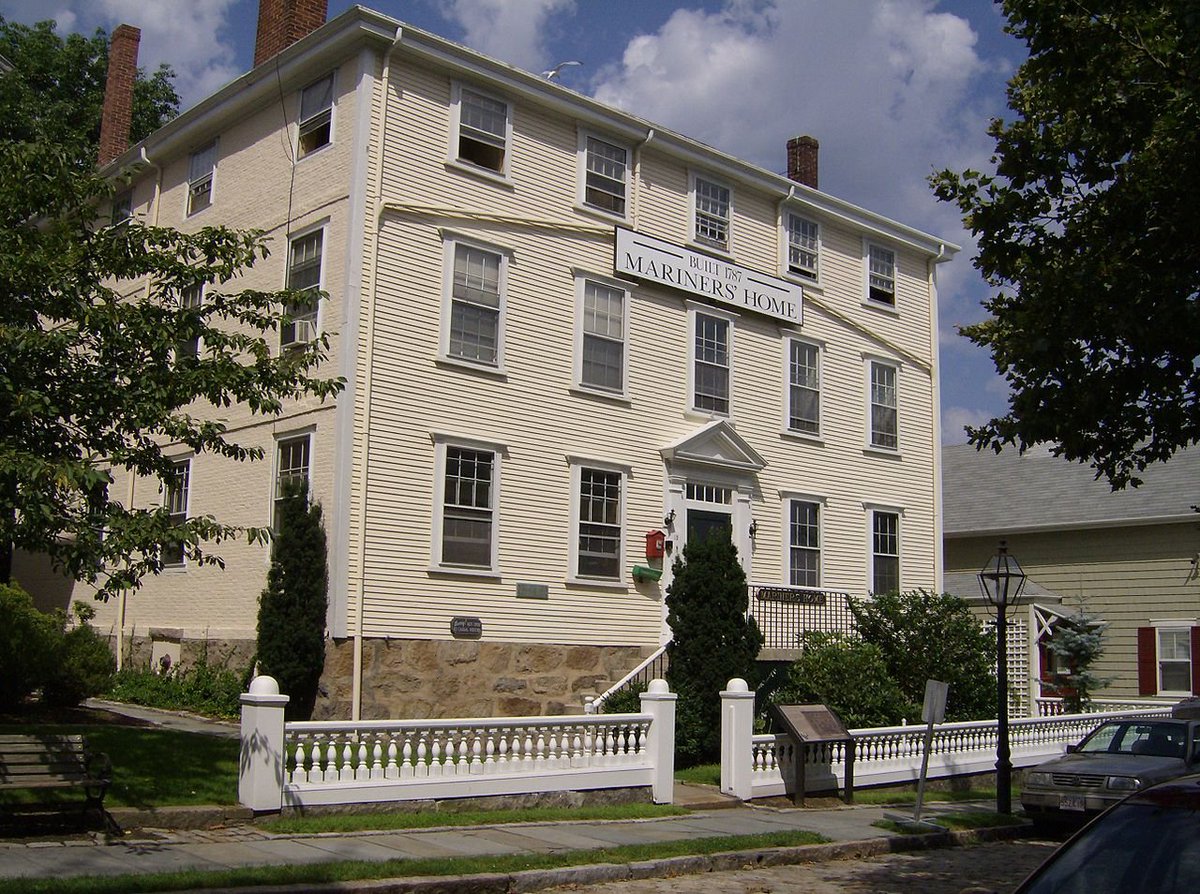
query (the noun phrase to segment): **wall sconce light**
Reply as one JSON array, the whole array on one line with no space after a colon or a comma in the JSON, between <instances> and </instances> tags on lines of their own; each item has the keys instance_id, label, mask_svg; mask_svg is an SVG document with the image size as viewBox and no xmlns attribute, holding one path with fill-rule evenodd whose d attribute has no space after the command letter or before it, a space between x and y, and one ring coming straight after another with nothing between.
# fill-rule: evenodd
<instances>
[{"instance_id":1,"label":"wall sconce light","mask_svg":"<svg viewBox=\"0 0 1200 894\"><path fill-rule=\"evenodd\" d=\"M752 520L749 527L749 536L753 539L756 537L758 528L756 520Z\"/></svg>"},{"instance_id":2,"label":"wall sconce light","mask_svg":"<svg viewBox=\"0 0 1200 894\"><path fill-rule=\"evenodd\" d=\"M675 509L671 509L667 515L665 515L663 520L664 526L668 526L672 525L675 519L676 515Z\"/></svg>"}]
</instances>

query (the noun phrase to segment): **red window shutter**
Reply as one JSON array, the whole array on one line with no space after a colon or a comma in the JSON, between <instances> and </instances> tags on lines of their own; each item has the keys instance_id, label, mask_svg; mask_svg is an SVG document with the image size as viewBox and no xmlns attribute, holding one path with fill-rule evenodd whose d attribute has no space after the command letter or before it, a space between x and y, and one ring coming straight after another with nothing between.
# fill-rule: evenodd
<instances>
[{"instance_id":1,"label":"red window shutter","mask_svg":"<svg viewBox=\"0 0 1200 894\"><path fill-rule=\"evenodd\" d=\"M1191 646L1191 667L1192 683L1191 690L1193 695L1200 695L1200 627L1192 627L1190 632Z\"/></svg>"},{"instance_id":2,"label":"red window shutter","mask_svg":"<svg viewBox=\"0 0 1200 894\"><path fill-rule=\"evenodd\" d=\"M1157 641L1155 627L1142 627L1137 629L1137 654L1138 690L1140 695L1157 695L1157 662L1156 651ZM1193 662L1193 677L1195 678L1196 663ZM1195 629L1192 636L1195 641Z\"/></svg>"}]
</instances>

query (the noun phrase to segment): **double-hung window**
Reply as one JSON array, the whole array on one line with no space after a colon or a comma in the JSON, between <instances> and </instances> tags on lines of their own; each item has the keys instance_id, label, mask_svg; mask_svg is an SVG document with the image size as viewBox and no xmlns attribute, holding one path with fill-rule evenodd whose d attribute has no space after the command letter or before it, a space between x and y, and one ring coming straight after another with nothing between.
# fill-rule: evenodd
<instances>
[{"instance_id":1,"label":"double-hung window","mask_svg":"<svg viewBox=\"0 0 1200 894\"><path fill-rule=\"evenodd\" d=\"M272 528L277 525L280 511L283 501L292 495L301 491L307 494L311 494L310 472L311 450L311 434L307 433L277 440L276 471L273 492L272 517Z\"/></svg>"},{"instance_id":2,"label":"double-hung window","mask_svg":"<svg viewBox=\"0 0 1200 894\"><path fill-rule=\"evenodd\" d=\"M898 592L900 587L900 559L899 514L894 512L871 510L871 517L871 591L875 594Z\"/></svg>"},{"instance_id":3,"label":"double-hung window","mask_svg":"<svg viewBox=\"0 0 1200 894\"><path fill-rule=\"evenodd\" d=\"M511 125L509 103L463 86L458 87L456 146L454 157L459 161L504 175L507 171Z\"/></svg>"},{"instance_id":4,"label":"double-hung window","mask_svg":"<svg viewBox=\"0 0 1200 894\"><path fill-rule=\"evenodd\" d=\"M789 580L791 585L815 588L820 587L820 505L816 502L792 498L789 502L788 530L789 534Z\"/></svg>"},{"instance_id":5,"label":"double-hung window","mask_svg":"<svg viewBox=\"0 0 1200 894\"><path fill-rule=\"evenodd\" d=\"M200 339L197 334L176 341L175 355L176 360L199 357ZM185 310L193 310L198 308L202 305L203 284L196 284L186 288L180 295L180 309Z\"/></svg>"},{"instance_id":6,"label":"double-hung window","mask_svg":"<svg viewBox=\"0 0 1200 894\"><path fill-rule=\"evenodd\" d=\"M447 357L497 368L502 367L503 343L504 278L507 264L505 254L466 243L453 241L448 244L452 268L449 286L449 312L443 349Z\"/></svg>"},{"instance_id":7,"label":"double-hung window","mask_svg":"<svg viewBox=\"0 0 1200 894\"><path fill-rule=\"evenodd\" d=\"M788 339L787 425L788 431L817 437L821 434L820 419L820 349L817 345L796 339Z\"/></svg>"},{"instance_id":8,"label":"double-hung window","mask_svg":"<svg viewBox=\"0 0 1200 894\"><path fill-rule=\"evenodd\" d=\"M732 199L731 190L727 187L699 176L695 176L693 182L694 220L694 241L725 251L729 250L730 219Z\"/></svg>"},{"instance_id":9,"label":"double-hung window","mask_svg":"<svg viewBox=\"0 0 1200 894\"><path fill-rule=\"evenodd\" d=\"M492 570L495 565L496 502L498 479L497 454L490 450L447 444L441 446L444 451L442 481L438 565L454 568Z\"/></svg>"},{"instance_id":10,"label":"double-hung window","mask_svg":"<svg viewBox=\"0 0 1200 894\"><path fill-rule=\"evenodd\" d=\"M628 150L623 147L585 134L584 139L584 171L583 200L585 205L621 217L625 217L628 176Z\"/></svg>"},{"instance_id":11,"label":"double-hung window","mask_svg":"<svg viewBox=\"0 0 1200 894\"><path fill-rule=\"evenodd\" d=\"M580 301L580 330L581 334L579 380L581 386L620 395L625 393L626 373L626 346L628 293L624 290L589 279L582 279Z\"/></svg>"},{"instance_id":12,"label":"double-hung window","mask_svg":"<svg viewBox=\"0 0 1200 894\"><path fill-rule=\"evenodd\" d=\"M867 298L872 302L892 307L896 306L896 256L893 250L867 242Z\"/></svg>"},{"instance_id":13,"label":"double-hung window","mask_svg":"<svg viewBox=\"0 0 1200 894\"><path fill-rule=\"evenodd\" d=\"M298 135L298 157L303 157L331 143L332 127L333 86L334 77L331 73L301 90Z\"/></svg>"},{"instance_id":14,"label":"double-hung window","mask_svg":"<svg viewBox=\"0 0 1200 894\"><path fill-rule=\"evenodd\" d=\"M187 211L189 215L208 207L212 201L213 180L216 161L217 144L215 139L206 145L192 152L189 159L188 190L188 202Z\"/></svg>"},{"instance_id":15,"label":"double-hung window","mask_svg":"<svg viewBox=\"0 0 1200 894\"><path fill-rule=\"evenodd\" d=\"M169 515L169 520L172 527L180 526L187 522L190 486L190 470L191 460L190 458L173 462L171 475L163 484L164 504ZM162 565L172 567L177 567L185 565L184 546L182 542L164 544L161 553Z\"/></svg>"},{"instance_id":16,"label":"double-hung window","mask_svg":"<svg viewBox=\"0 0 1200 894\"><path fill-rule=\"evenodd\" d=\"M319 293L321 280L323 245L323 230L319 229L292 239L290 246L290 257L287 280L287 288L301 294L287 308L288 322L281 324L281 342L282 346L298 345L312 341L316 337L318 329Z\"/></svg>"},{"instance_id":17,"label":"double-hung window","mask_svg":"<svg viewBox=\"0 0 1200 894\"><path fill-rule=\"evenodd\" d=\"M692 409L724 415L730 415L731 400L732 322L729 318L697 310L692 313Z\"/></svg>"},{"instance_id":18,"label":"double-hung window","mask_svg":"<svg viewBox=\"0 0 1200 894\"><path fill-rule=\"evenodd\" d=\"M813 281L818 280L819 266L819 224L795 214L788 214L787 220L788 256L788 272Z\"/></svg>"},{"instance_id":19,"label":"double-hung window","mask_svg":"<svg viewBox=\"0 0 1200 894\"><path fill-rule=\"evenodd\" d=\"M118 195L113 199L112 206L111 222L115 225L124 222L132 217L133 197L132 189Z\"/></svg>"},{"instance_id":20,"label":"double-hung window","mask_svg":"<svg viewBox=\"0 0 1200 894\"><path fill-rule=\"evenodd\" d=\"M577 501L577 510L575 520L575 577L615 581L622 579L622 559L623 473L617 470L580 465L574 467Z\"/></svg>"},{"instance_id":21,"label":"double-hung window","mask_svg":"<svg viewBox=\"0 0 1200 894\"><path fill-rule=\"evenodd\" d=\"M869 447L893 451L898 450L898 416L897 383L898 371L895 365L877 361L869 361Z\"/></svg>"},{"instance_id":22,"label":"double-hung window","mask_svg":"<svg viewBox=\"0 0 1200 894\"><path fill-rule=\"evenodd\" d=\"M1159 627L1157 631L1158 692L1190 693L1192 688L1192 634L1190 628L1165 628Z\"/></svg>"}]
</instances>

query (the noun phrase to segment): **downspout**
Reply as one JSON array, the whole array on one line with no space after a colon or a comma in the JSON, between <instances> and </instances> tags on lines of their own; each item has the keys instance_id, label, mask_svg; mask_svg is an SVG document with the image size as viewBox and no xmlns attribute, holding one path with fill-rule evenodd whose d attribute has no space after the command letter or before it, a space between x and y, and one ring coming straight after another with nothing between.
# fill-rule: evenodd
<instances>
[{"instance_id":1,"label":"downspout","mask_svg":"<svg viewBox=\"0 0 1200 894\"><path fill-rule=\"evenodd\" d=\"M641 152L644 147L651 142L655 135L655 130L651 128L644 139L634 147L633 196L631 221L634 231L638 230L639 222L641 183Z\"/></svg>"},{"instance_id":2,"label":"downspout","mask_svg":"<svg viewBox=\"0 0 1200 894\"><path fill-rule=\"evenodd\" d=\"M941 436L940 371L940 331L937 288L937 266L946 256L945 243L939 243L938 255L929 262L929 289L932 330L931 358L932 364L931 385L934 411L933 416L933 442L932 446L934 489L935 545L935 593L942 593L944 589L944 563Z\"/></svg>"},{"instance_id":3,"label":"downspout","mask_svg":"<svg viewBox=\"0 0 1200 894\"><path fill-rule=\"evenodd\" d=\"M403 28L398 27L393 42L386 52L381 82L383 105L379 134L378 161L372 191L376 202L375 229L367 265L368 278L364 319L365 337L365 366L363 379L362 467L358 511L358 527L359 545L357 558L352 688L352 720L357 721L361 718L363 671L363 644L365 593L365 556L367 544L367 500L369 469L375 324L375 309L377 285L377 271L384 204L382 200L383 171L385 163L388 120L390 105L390 72L392 56L398 49L403 37Z\"/></svg>"}]
</instances>

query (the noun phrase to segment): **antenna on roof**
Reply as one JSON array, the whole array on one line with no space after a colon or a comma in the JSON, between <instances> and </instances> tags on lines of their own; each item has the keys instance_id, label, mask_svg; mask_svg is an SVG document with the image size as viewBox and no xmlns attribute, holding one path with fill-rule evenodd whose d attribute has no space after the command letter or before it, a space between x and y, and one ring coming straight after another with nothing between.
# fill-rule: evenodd
<instances>
[{"instance_id":1,"label":"antenna on roof","mask_svg":"<svg viewBox=\"0 0 1200 894\"><path fill-rule=\"evenodd\" d=\"M573 60L569 60L560 63L552 69L542 72L542 76L548 80L554 80L558 78L563 68L570 66L581 66L583 63Z\"/></svg>"}]
</instances>

